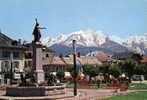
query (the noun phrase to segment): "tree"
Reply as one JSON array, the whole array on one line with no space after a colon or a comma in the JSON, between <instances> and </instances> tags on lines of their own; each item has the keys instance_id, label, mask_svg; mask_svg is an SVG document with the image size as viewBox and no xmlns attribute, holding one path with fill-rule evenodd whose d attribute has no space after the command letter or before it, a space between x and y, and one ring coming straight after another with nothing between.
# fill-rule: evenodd
<instances>
[{"instance_id":1,"label":"tree","mask_svg":"<svg viewBox=\"0 0 147 100\"><path fill-rule=\"evenodd\" d=\"M129 81L131 84L131 77L134 75L135 71L135 67L137 66L137 62L135 60L131 59L129 59L125 60L125 61L121 63L121 67L122 71L128 75Z\"/></svg>"},{"instance_id":2,"label":"tree","mask_svg":"<svg viewBox=\"0 0 147 100\"><path fill-rule=\"evenodd\" d=\"M64 79L65 73L65 72L61 70L62 71L58 71L56 75L57 77L58 79L59 77L60 82Z\"/></svg>"},{"instance_id":3,"label":"tree","mask_svg":"<svg viewBox=\"0 0 147 100\"><path fill-rule=\"evenodd\" d=\"M104 77L106 84L109 80L109 71L110 63L106 62L108 63L103 63L105 64L101 65L99 69L100 69L100 74L101 72L104 76Z\"/></svg>"},{"instance_id":4,"label":"tree","mask_svg":"<svg viewBox=\"0 0 147 100\"><path fill-rule=\"evenodd\" d=\"M49 87L50 86L55 84L56 83L55 76L54 75L49 73L45 73L45 80L49 81L48 82Z\"/></svg>"},{"instance_id":5,"label":"tree","mask_svg":"<svg viewBox=\"0 0 147 100\"><path fill-rule=\"evenodd\" d=\"M66 68L66 69L69 73L70 71L71 76L74 77L74 66L72 65ZM79 70L78 72L78 67L76 71L77 72L76 75L77 77Z\"/></svg>"},{"instance_id":6,"label":"tree","mask_svg":"<svg viewBox=\"0 0 147 100\"><path fill-rule=\"evenodd\" d=\"M91 82L91 78L97 76L99 73L99 68L96 66L87 64L83 66L83 72L84 74L89 76L89 82Z\"/></svg>"},{"instance_id":7,"label":"tree","mask_svg":"<svg viewBox=\"0 0 147 100\"><path fill-rule=\"evenodd\" d=\"M144 64L140 64L136 66L135 70L135 74L141 75L145 75L147 71L147 65Z\"/></svg>"},{"instance_id":8,"label":"tree","mask_svg":"<svg viewBox=\"0 0 147 100\"><path fill-rule=\"evenodd\" d=\"M109 68L109 74L113 75L116 79L117 78L121 75L121 70L119 66L117 65L119 64L113 63L112 63Z\"/></svg>"},{"instance_id":9,"label":"tree","mask_svg":"<svg viewBox=\"0 0 147 100\"><path fill-rule=\"evenodd\" d=\"M141 59L142 61L142 56L140 54L136 53L132 54L131 58L139 63L140 63Z\"/></svg>"}]
</instances>

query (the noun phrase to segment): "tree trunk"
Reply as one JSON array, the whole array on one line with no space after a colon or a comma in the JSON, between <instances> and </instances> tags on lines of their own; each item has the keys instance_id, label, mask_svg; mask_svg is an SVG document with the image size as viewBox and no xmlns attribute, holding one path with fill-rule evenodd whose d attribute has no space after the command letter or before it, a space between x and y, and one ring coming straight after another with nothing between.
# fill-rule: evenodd
<instances>
[{"instance_id":1,"label":"tree trunk","mask_svg":"<svg viewBox=\"0 0 147 100\"><path fill-rule=\"evenodd\" d=\"M90 83L91 82L91 78L93 77L89 76L89 82L87 83Z\"/></svg>"}]
</instances>

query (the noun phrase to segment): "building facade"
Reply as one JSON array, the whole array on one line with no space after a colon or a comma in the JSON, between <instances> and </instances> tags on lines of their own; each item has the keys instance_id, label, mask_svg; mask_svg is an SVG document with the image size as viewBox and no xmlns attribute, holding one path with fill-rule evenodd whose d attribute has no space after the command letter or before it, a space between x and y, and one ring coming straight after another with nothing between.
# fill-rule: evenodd
<instances>
[{"instance_id":1,"label":"building facade","mask_svg":"<svg viewBox=\"0 0 147 100\"><path fill-rule=\"evenodd\" d=\"M10 78L10 76L11 78L10 73L13 73L13 77L11 77L15 80L20 79L20 73L23 72L24 66L24 54L25 48L23 46L19 45L20 44L16 41L12 39L1 33L0 34L0 83L4 84L5 82L6 84L5 80Z\"/></svg>"}]
</instances>

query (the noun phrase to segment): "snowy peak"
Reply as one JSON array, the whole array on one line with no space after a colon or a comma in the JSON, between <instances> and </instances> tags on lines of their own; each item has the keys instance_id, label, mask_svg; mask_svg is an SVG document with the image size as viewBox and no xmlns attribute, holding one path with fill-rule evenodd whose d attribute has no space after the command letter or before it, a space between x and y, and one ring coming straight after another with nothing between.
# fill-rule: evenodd
<instances>
[{"instance_id":1,"label":"snowy peak","mask_svg":"<svg viewBox=\"0 0 147 100\"><path fill-rule=\"evenodd\" d=\"M147 33L143 33L145 34L131 36L127 39L125 39L125 41L121 44L123 45L130 49L130 50L141 54L145 54L146 56L147 52L147 44L146 46L147 42Z\"/></svg>"},{"instance_id":2,"label":"snowy peak","mask_svg":"<svg viewBox=\"0 0 147 100\"><path fill-rule=\"evenodd\" d=\"M106 42L107 39L111 39L111 37L105 34L101 31L97 31L87 30L88 31L79 30L81 31L73 32L67 35L63 35L63 34L54 39L48 38L48 37L42 40L42 43L48 46L50 46L54 44L60 44L68 46L71 46L72 44L72 40L76 40L77 41L77 45L82 46L88 46L86 47L90 46L94 46L98 47L102 45L102 44ZM117 40L119 40L118 38Z\"/></svg>"},{"instance_id":3,"label":"snowy peak","mask_svg":"<svg viewBox=\"0 0 147 100\"><path fill-rule=\"evenodd\" d=\"M147 33L141 35L137 35L131 36L127 38L121 38L113 35L109 35L102 32L102 31L84 30L80 30L80 31L69 33L71 34L62 34L54 38L47 37L42 40L42 43L48 47L50 47L56 45L56 47L61 45L64 46L68 47L72 47L72 40L76 40L77 46L78 47L90 47L101 48L109 50L111 50L111 52L116 51L120 52L124 51L128 49L128 50L147 55Z\"/></svg>"},{"instance_id":4,"label":"snowy peak","mask_svg":"<svg viewBox=\"0 0 147 100\"><path fill-rule=\"evenodd\" d=\"M70 46L72 41L72 40L76 40L77 41L77 45L82 46L97 46L94 41L94 37L93 39L94 36L91 34L94 32L88 31L77 31L79 32L74 32L69 35L68 38L69 39L66 39L64 43L65 43L65 44ZM103 38L104 40L104 37Z\"/></svg>"},{"instance_id":5,"label":"snowy peak","mask_svg":"<svg viewBox=\"0 0 147 100\"><path fill-rule=\"evenodd\" d=\"M134 42L135 43L147 42L147 33L143 33L145 34L131 36L127 39L126 38L124 42L128 44L130 44Z\"/></svg>"}]
</instances>

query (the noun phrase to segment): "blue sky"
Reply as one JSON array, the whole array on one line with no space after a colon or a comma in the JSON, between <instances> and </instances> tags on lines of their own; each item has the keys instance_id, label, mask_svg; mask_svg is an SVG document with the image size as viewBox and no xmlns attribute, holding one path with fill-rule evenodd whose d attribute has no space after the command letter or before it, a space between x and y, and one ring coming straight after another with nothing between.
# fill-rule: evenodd
<instances>
[{"instance_id":1,"label":"blue sky","mask_svg":"<svg viewBox=\"0 0 147 100\"><path fill-rule=\"evenodd\" d=\"M0 5L0 28L2 32L11 37L15 39L21 38L22 39L29 41L31 41L33 38L32 32L34 27L35 21L36 16L41 26L48 28L46 30L42 30L42 37L50 36L51 37L55 37L60 34L62 33L66 34L77 31L82 30L100 30L104 32L104 33L116 35L122 37L126 37L130 35L147 33L147 0L1 0Z\"/></svg>"}]
</instances>

